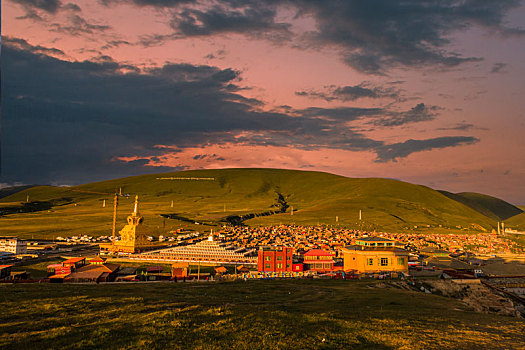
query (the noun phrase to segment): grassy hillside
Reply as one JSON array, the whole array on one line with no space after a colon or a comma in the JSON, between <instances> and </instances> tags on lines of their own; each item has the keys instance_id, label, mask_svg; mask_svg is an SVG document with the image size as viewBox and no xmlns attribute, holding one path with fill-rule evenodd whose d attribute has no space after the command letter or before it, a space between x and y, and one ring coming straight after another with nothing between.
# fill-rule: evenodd
<instances>
[{"instance_id":1,"label":"grassy hillside","mask_svg":"<svg viewBox=\"0 0 525 350\"><path fill-rule=\"evenodd\" d=\"M525 212L522 212L522 213L512 217L507 220L505 220L505 223L506 227L510 227L510 228L519 230L520 231L525 231Z\"/></svg>"},{"instance_id":2,"label":"grassy hillside","mask_svg":"<svg viewBox=\"0 0 525 350\"><path fill-rule=\"evenodd\" d=\"M147 175L112 180L65 188L44 186L34 187L0 199L0 210L8 213L0 217L0 234L22 235L26 237L49 237L76 234L107 235L111 232L112 204L114 190L121 190L123 195L119 200L118 226L123 227L127 214L132 210L134 194L140 195L140 210L153 234L160 234L179 227L195 228L208 230L224 223L225 217L253 215L251 219L244 221L248 225L263 225L283 223L312 224L337 224L349 227L392 231L401 230L443 230L460 228L471 230L489 230L495 226L495 220L430 188L389 179L357 179L316 172L269 169L222 169L218 170L200 170ZM43 210L28 213L26 200L28 195L33 206ZM264 216L259 215L286 209L283 213ZM179 219L165 219L160 214L170 214ZM362 221L358 220L359 210L362 210Z\"/></svg>"},{"instance_id":3,"label":"grassy hillside","mask_svg":"<svg viewBox=\"0 0 525 350\"><path fill-rule=\"evenodd\" d=\"M443 194L452 199L464 204L486 216L498 221L502 221L524 212L520 208L498 198L482 194L469 192L458 193L454 194L446 191L439 191Z\"/></svg>"},{"instance_id":4,"label":"grassy hillside","mask_svg":"<svg viewBox=\"0 0 525 350\"><path fill-rule=\"evenodd\" d=\"M0 349L177 349L181 348L202 349L469 349L492 349L497 348L516 349L525 347L522 319L491 314L474 312L458 300L424 293L392 288L382 288L384 284L372 281L310 280L260 281L217 283L170 283L91 285L0 285Z\"/></svg>"}]
</instances>

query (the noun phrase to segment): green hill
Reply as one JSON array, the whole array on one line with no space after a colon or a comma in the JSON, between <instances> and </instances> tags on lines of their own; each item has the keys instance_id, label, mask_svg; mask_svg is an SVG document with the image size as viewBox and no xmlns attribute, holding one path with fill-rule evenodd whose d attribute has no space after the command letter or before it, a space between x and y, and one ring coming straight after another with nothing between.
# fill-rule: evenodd
<instances>
[{"instance_id":1,"label":"green hill","mask_svg":"<svg viewBox=\"0 0 525 350\"><path fill-rule=\"evenodd\" d=\"M124 225L126 216L132 210L133 198L137 193L140 198L140 210L153 235L162 234L177 228L209 230L226 223L227 219L241 221L247 225L266 225L283 223L307 225L324 224L337 224L348 227L372 230L397 231L415 230L432 232L455 229L474 231L489 230L496 226L496 220L464 204L430 188L394 180L373 178L357 179L318 172L269 169L222 169L218 170L197 170L137 176L70 187L41 186L30 188L0 199L0 234L41 237L52 237L76 234L107 235L111 233L112 203L115 190L121 190L118 217L118 227ZM357 219L362 210L362 220ZM25 203L28 195L31 203Z\"/></svg>"},{"instance_id":2,"label":"green hill","mask_svg":"<svg viewBox=\"0 0 525 350\"><path fill-rule=\"evenodd\" d=\"M482 194L469 192L458 193L454 194L446 191L438 191L450 198L461 203L462 203L486 216L498 221L502 221L524 212L523 210L513 205L498 198Z\"/></svg>"},{"instance_id":3,"label":"green hill","mask_svg":"<svg viewBox=\"0 0 525 350\"><path fill-rule=\"evenodd\" d=\"M523 212L510 218L506 220L505 221L506 228L507 227L521 231L525 231L525 212Z\"/></svg>"}]
</instances>

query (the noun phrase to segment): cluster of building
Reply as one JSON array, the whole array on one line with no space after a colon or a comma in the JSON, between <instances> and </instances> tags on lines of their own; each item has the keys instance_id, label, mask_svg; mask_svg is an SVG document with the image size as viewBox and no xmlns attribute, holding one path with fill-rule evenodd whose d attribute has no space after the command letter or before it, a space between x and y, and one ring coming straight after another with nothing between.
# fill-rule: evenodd
<instances>
[{"instance_id":1,"label":"cluster of building","mask_svg":"<svg viewBox=\"0 0 525 350\"><path fill-rule=\"evenodd\" d=\"M424 234L410 233L382 233L382 236L403 242L408 249L418 251L427 247L433 247L453 253L463 251L479 255L504 254L509 254L513 253L521 254L525 252L523 247L502 235L499 235L495 232L490 233L484 232L473 234L436 234L428 233Z\"/></svg>"},{"instance_id":2,"label":"cluster of building","mask_svg":"<svg viewBox=\"0 0 525 350\"><path fill-rule=\"evenodd\" d=\"M327 274L341 272L355 274L402 273L408 273L409 252L397 246L395 241L380 237L364 237L355 240L354 244L346 246L340 250L342 257L336 260L333 254L322 249L312 249L298 255L293 255L294 249L290 247L261 247L258 252L258 272L267 273L277 273L290 272L300 274L307 272L318 274Z\"/></svg>"},{"instance_id":3,"label":"cluster of building","mask_svg":"<svg viewBox=\"0 0 525 350\"><path fill-rule=\"evenodd\" d=\"M117 264L106 263L104 259L98 257L91 259L88 264L85 257L74 257L66 260L59 264L52 264L47 266L50 282L94 282L98 283L103 282L110 282L115 280L117 272L121 266Z\"/></svg>"},{"instance_id":4,"label":"cluster of building","mask_svg":"<svg viewBox=\"0 0 525 350\"><path fill-rule=\"evenodd\" d=\"M280 226L256 227L225 227L220 231L219 236L224 241L235 246L254 247L273 245L280 245L293 247L298 252L314 249L325 249L338 257L342 248L351 244L358 238L367 235L376 235L374 233L332 226L314 226L278 225ZM380 233L381 237L389 238L404 243L407 249L416 252L425 247L434 247L452 252L463 251L478 254L495 254L524 253L524 249L515 242L495 232L491 233L464 234L430 233Z\"/></svg>"},{"instance_id":5,"label":"cluster of building","mask_svg":"<svg viewBox=\"0 0 525 350\"><path fill-rule=\"evenodd\" d=\"M27 245L28 245L27 241L19 239L16 237L0 237L0 256L2 255L7 256L12 255L27 254Z\"/></svg>"}]
</instances>

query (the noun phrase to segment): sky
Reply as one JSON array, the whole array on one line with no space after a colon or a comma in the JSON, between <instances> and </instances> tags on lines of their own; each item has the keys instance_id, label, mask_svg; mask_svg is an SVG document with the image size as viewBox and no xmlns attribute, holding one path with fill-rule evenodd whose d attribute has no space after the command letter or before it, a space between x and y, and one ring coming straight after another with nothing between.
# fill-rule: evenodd
<instances>
[{"instance_id":1,"label":"sky","mask_svg":"<svg viewBox=\"0 0 525 350\"><path fill-rule=\"evenodd\" d=\"M323 1L305 0L234 0L212 1L169 0L6 0L2 2L1 55L2 83L2 164L0 181L3 185L28 184L72 185L132 175L191 169L262 167L322 171L352 177L392 178L453 192L478 192L496 196L516 204L525 204L525 2L513 0L368 0Z\"/></svg>"}]
</instances>

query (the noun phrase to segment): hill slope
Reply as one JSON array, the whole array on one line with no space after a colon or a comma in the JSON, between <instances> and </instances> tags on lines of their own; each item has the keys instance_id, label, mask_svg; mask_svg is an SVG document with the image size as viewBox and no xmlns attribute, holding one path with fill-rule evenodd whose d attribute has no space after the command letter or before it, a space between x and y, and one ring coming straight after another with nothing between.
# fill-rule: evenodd
<instances>
[{"instance_id":1,"label":"hill slope","mask_svg":"<svg viewBox=\"0 0 525 350\"><path fill-rule=\"evenodd\" d=\"M138 194L140 198L140 210L153 234L161 234L179 227L209 229L225 223L227 217L237 217L249 225L264 225L284 223L308 225L317 224L337 224L349 227L390 231L429 228L435 230L458 227L473 230L489 230L495 226L495 220L439 192L427 187L394 180L370 178L358 179L317 172L270 169L222 169L218 170L198 170L137 176L94 183L66 188L39 186L16 193L0 200L0 209L7 207L23 209L21 205L29 194L31 199L43 209L29 213L11 213L0 218L0 234L51 236L85 233L95 235L109 234L111 230L113 192L118 188L125 196L120 197L118 224L120 228L131 210L134 195ZM358 220L359 210L362 210L362 221ZM170 216L175 219L166 219L160 215Z\"/></svg>"},{"instance_id":2,"label":"hill slope","mask_svg":"<svg viewBox=\"0 0 525 350\"><path fill-rule=\"evenodd\" d=\"M461 203L462 203L486 216L498 221L505 220L523 212L523 210L509 203L498 198L482 194L469 192L458 193L454 194L446 191L438 191L450 198Z\"/></svg>"}]
</instances>

